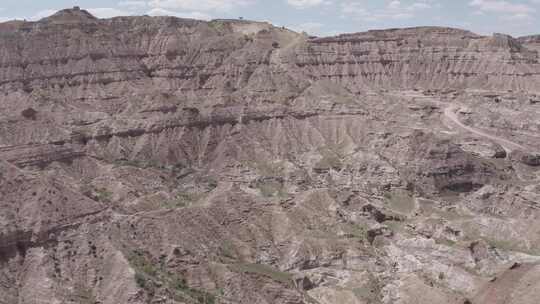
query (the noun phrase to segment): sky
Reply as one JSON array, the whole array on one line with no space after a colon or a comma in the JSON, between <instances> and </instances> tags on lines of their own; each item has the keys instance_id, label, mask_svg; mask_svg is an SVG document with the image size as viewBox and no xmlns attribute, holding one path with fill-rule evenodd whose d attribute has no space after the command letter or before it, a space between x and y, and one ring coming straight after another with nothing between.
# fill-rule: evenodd
<instances>
[{"instance_id":1,"label":"sky","mask_svg":"<svg viewBox=\"0 0 540 304\"><path fill-rule=\"evenodd\" d=\"M51 14L60 9L78 6L101 18L107 18L124 15L166 15L207 20L215 18L242 18L252 20L267 21L279 26L285 26L297 31L305 31L312 35L325 36L376 29L432 25L456 27L470 30L479 34L505 33L515 36L540 34L540 0L353 0L38 0L0 0L0 22L13 19L38 20Z\"/></svg>"}]
</instances>

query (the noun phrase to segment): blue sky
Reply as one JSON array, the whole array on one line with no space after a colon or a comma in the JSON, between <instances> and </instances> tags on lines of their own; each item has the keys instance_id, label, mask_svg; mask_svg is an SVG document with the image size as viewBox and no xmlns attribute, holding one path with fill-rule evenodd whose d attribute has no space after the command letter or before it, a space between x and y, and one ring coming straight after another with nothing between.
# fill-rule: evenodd
<instances>
[{"instance_id":1,"label":"blue sky","mask_svg":"<svg viewBox=\"0 0 540 304\"><path fill-rule=\"evenodd\" d=\"M363 0L39 0L0 0L0 22L12 19L36 20L49 15L58 9L76 6L86 9L98 17L105 18L121 15L170 15L200 19L225 18L236 18L241 16L246 19L268 21L280 26L285 26L299 31L304 30L312 34L321 36L347 32L355 32L381 28L433 25L448 26L468 29L480 34L490 34L494 32L506 33L516 36L531 34L540 34L540 0Z\"/></svg>"}]
</instances>

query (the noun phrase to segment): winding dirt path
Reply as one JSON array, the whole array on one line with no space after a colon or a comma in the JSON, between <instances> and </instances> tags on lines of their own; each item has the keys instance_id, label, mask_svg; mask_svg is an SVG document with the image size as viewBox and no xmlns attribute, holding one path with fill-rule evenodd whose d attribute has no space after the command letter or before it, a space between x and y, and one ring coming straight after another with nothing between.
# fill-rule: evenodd
<instances>
[{"instance_id":1,"label":"winding dirt path","mask_svg":"<svg viewBox=\"0 0 540 304\"><path fill-rule=\"evenodd\" d=\"M483 131L466 125L460 121L456 113L458 109L463 105L459 104L450 104L444 103L437 99L433 97L410 92L405 94L405 96L414 98L412 100L418 99L422 99L433 103L439 106L445 106L443 113L444 116L460 129L473 134L477 136L489 139L501 145L505 150L508 154L514 150L520 150L527 151L531 149L520 144L498 136L489 134ZM403 95L392 94L396 96L403 97Z\"/></svg>"},{"instance_id":2,"label":"winding dirt path","mask_svg":"<svg viewBox=\"0 0 540 304\"><path fill-rule=\"evenodd\" d=\"M460 128L466 131L474 134L481 137L487 138L500 144L506 151L508 153L518 149L526 151L529 149L524 146L506 139L493 135L491 135L482 131L466 125L459 121L458 117L456 112L460 105L453 104L445 108L443 114L456 125Z\"/></svg>"}]
</instances>

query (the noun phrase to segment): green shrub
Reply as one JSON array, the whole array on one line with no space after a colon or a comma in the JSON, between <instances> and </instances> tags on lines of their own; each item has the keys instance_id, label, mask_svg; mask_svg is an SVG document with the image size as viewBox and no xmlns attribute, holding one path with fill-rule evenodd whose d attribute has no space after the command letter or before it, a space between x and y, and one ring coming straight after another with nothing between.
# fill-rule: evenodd
<instances>
[{"instance_id":1,"label":"green shrub","mask_svg":"<svg viewBox=\"0 0 540 304\"><path fill-rule=\"evenodd\" d=\"M147 281L144 275L138 272L136 272L135 275L135 279L136 283L140 288L145 289L147 284Z\"/></svg>"},{"instance_id":2,"label":"green shrub","mask_svg":"<svg viewBox=\"0 0 540 304\"><path fill-rule=\"evenodd\" d=\"M213 20L208 23L209 27L215 30L220 31L224 29L226 24L224 21L218 20Z\"/></svg>"},{"instance_id":3,"label":"green shrub","mask_svg":"<svg viewBox=\"0 0 540 304\"><path fill-rule=\"evenodd\" d=\"M205 291L192 288L188 286L184 278L182 278L176 275L171 275L168 283L168 287L175 292L174 294L174 298L179 301L185 301L189 299L192 299L201 304L215 304L215 296Z\"/></svg>"},{"instance_id":4,"label":"green shrub","mask_svg":"<svg viewBox=\"0 0 540 304\"><path fill-rule=\"evenodd\" d=\"M190 287L185 279L181 275L166 273L164 263L162 263L161 268L157 267L147 258L145 253L138 250L134 250L129 254L127 258L130 264L135 270L135 282L140 288L145 290L151 295L154 295L156 286L160 286L163 285L167 287L169 292L176 301L190 303L195 302L201 304L214 304L216 299L214 295L202 290L200 290ZM155 282L159 282L162 284L159 285Z\"/></svg>"},{"instance_id":5,"label":"green shrub","mask_svg":"<svg viewBox=\"0 0 540 304\"><path fill-rule=\"evenodd\" d=\"M288 273L280 271L270 266L261 264L246 264L240 263L242 264L236 264L230 267L232 271L243 273L250 273L265 276L270 278L276 281L286 284L292 284L292 275Z\"/></svg>"},{"instance_id":6,"label":"green shrub","mask_svg":"<svg viewBox=\"0 0 540 304\"><path fill-rule=\"evenodd\" d=\"M100 202L107 202L107 203L111 202L113 193L104 188L101 188L96 190L96 200Z\"/></svg>"}]
</instances>

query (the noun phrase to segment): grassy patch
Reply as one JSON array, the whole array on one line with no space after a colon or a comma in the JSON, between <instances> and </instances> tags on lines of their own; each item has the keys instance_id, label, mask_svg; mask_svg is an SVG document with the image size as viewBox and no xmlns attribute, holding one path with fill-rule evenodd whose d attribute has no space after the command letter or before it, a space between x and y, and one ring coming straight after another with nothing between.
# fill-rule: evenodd
<instances>
[{"instance_id":1,"label":"grassy patch","mask_svg":"<svg viewBox=\"0 0 540 304\"><path fill-rule=\"evenodd\" d=\"M237 259L238 255L236 249L234 245L231 241L225 240L220 247L221 255L230 259Z\"/></svg>"},{"instance_id":2,"label":"grassy patch","mask_svg":"<svg viewBox=\"0 0 540 304\"><path fill-rule=\"evenodd\" d=\"M286 197L287 195L285 191L284 186L277 182L272 181L268 181L266 182L262 182L257 185L257 187L262 195L265 197Z\"/></svg>"},{"instance_id":3,"label":"grassy patch","mask_svg":"<svg viewBox=\"0 0 540 304\"><path fill-rule=\"evenodd\" d=\"M367 225L363 224L355 224L351 225L348 225L344 230L346 236L349 237L361 239L366 239L369 228Z\"/></svg>"},{"instance_id":4,"label":"grassy patch","mask_svg":"<svg viewBox=\"0 0 540 304\"><path fill-rule=\"evenodd\" d=\"M174 290L173 297L176 301L184 302L194 301L201 304L214 304L216 301L216 297L208 292L193 288L187 285L185 279L175 275L171 275L167 281L169 289Z\"/></svg>"},{"instance_id":5,"label":"grassy patch","mask_svg":"<svg viewBox=\"0 0 540 304\"><path fill-rule=\"evenodd\" d=\"M213 20L209 22L208 21L208 26L213 29L219 31L225 29L226 23L224 21L218 20Z\"/></svg>"},{"instance_id":6,"label":"grassy patch","mask_svg":"<svg viewBox=\"0 0 540 304\"><path fill-rule=\"evenodd\" d=\"M500 249L510 251L516 250L516 244L513 242L508 240L504 240L491 238L484 238L484 240L491 246Z\"/></svg>"},{"instance_id":7,"label":"grassy patch","mask_svg":"<svg viewBox=\"0 0 540 304\"><path fill-rule=\"evenodd\" d=\"M398 190L389 191L384 193L383 196L385 199L385 203L393 210L397 212L407 214L413 212L415 208L414 198L409 192L405 190L397 189Z\"/></svg>"},{"instance_id":8,"label":"grassy patch","mask_svg":"<svg viewBox=\"0 0 540 304\"><path fill-rule=\"evenodd\" d=\"M169 170L171 171L176 169L179 165L165 165L155 160L116 160L115 162L114 160L114 165L120 167L124 166L128 166L143 169L152 169L165 170Z\"/></svg>"},{"instance_id":9,"label":"grassy patch","mask_svg":"<svg viewBox=\"0 0 540 304\"><path fill-rule=\"evenodd\" d=\"M283 177L283 173L285 169L285 163L283 162L264 161L260 160L256 160L254 161L250 161L248 162L247 166L252 168L256 170L261 176L270 177Z\"/></svg>"},{"instance_id":10,"label":"grassy patch","mask_svg":"<svg viewBox=\"0 0 540 304\"><path fill-rule=\"evenodd\" d=\"M401 233L406 231L405 229L405 225L406 223L402 221L387 221L383 223L389 228L389 229L393 231L393 233Z\"/></svg>"},{"instance_id":11,"label":"grassy patch","mask_svg":"<svg viewBox=\"0 0 540 304\"><path fill-rule=\"evenodd\" d=\"M371 275L369 279L366 283L359 287L355 288L352 290L354 294L358 299L366 302L367 303L377 303L379 299L380 294L382 287L377 279Z\"/></svg>"},{"instance_id":12,"label":"grassy patch","mask_svg":"<svg viewBox=\"0 0 540 304\"><path fill-rule=\"evenodd\" d=\"M469 220L471 221L464 222L461 227L465 240L470 242L482 239L491 246L504 251L513 251L520 252L532 255L540 255L540 250L537 246L531 247L527 246L526 243L519 239L514 237L501 238L506 235L511 235L506 228L500 228L496 231L490 230L484 231L485 228L479 226L475 220Z\"/></svg>"},{"instance_id":13,"label":"grassy patch","mask_svg":"<svg viewBox=\"0 0 540 304\"><path fill-rule=\"evenodd\" d=\"M437 244L446 245L444 246L453 247L457 245L456 241L450 239L444 238L438 238L434 240Z\"/></svg>"},{"instance_id":14,"label":"grassy patch","mask_svg":"<svg viewBox=\"0 0 540 304\"><path fill-rule=\"evenodd\" d=\"M200 198L199 195L197 195L189 193L181 193L176 195L174 199L162 203L162 207L169 209L174 209L187 207L191 205L195 202Z\"/></svg>"},{"instance_id":15,"label":"grassy patch","mask_svg":"<svg viewBox=\"0 0 540 304\"><path fill-rule=\"evenodd\" d=\"M93 304L97 301L95 297L92 292L92 290L85 287L79 286L81 285L76 285L74 289L74 295L73 295L71 300L77 303L84 304Z\"/></svg>"},{"instance_id":16,"label":"grassy patch","mask_svg":"<svg viewBox=\"0 0 540 304\"><path fill-rule=\"evenodd\" d=\"M146 290L149 295L153 296L158 288L165 287L169 294L177 301L185 303L212 304L216 303L216 296L205 291L190 287L185 279L181 275L170 273L166 271L164 261L160 261L160 263L154 263L148 258L146 253L138 250L133 250L127 257L130 264L135 270L135 281L140 288Z\"/></svg>"},{"instance_id":17,"label":"grassy patch","mask_svg":"<svg viewBox=\"0 0 540 304\"><path fill-rule=\"evenodd\" d=\"M127 257L130 264L139 274L154 277L158 274L158 270L146 257L144 253L138 250L135 250Z\"/></svg>"},{"instance_id":18,"label":"grassy patch","mask_svg":"<svg viewBox=\"0 0 540 304\"><path fill-rule=\"evenodd\" d=\"M112 199L112 192L111 192L104 188L100 188L95 191L96 193L95 199L100 202L103 202L110 203Z\"/></svg>"},{"instance_id":19,"label":"grassy patch","mask_svg":"<svg viewBox=\"0 0 540 304\"><path fill-rule=\"evenodd\" d=\"M315 170L328 170L332 169L337 171L341 170L343 166L343 162L338 154L330 150L321 151L322 159L317 162L314 167Z\"/></svg>"},{"instance_id":20,"label":"grassy patch","mask_svg":"<svg viewBox=\"0 0 540 304\"><path fill-rule=\"evenodd\" d=\"M178 199L175 198L174 200L168 201L162 203L163 208L170 209L175 209L187 207L188 205L184 200Z\"/></svg>"},{"instance_id":21,"label":"grassy patch","mask_svg":"<svg viewBox=\"0 0 540 304\"><path fill-rule=\"evenodd\" d=\"M236 272L254 274L264 276L276 281L284 284L291 285L292 283L292 275L288 273L280 271L270 266L261 264L245 264L237 264L230 266L231 270Z\"/></svg>"},{"instance_id":22,"label":"grassy patch","mask_svg":"<svg viewBox=\"0 0 540 304\"><path fill-rule=\"evenodd\" d=\"M433 202L429 200L419 199L420 209L427 215L434 215L443 219L450 221L460 220L469 218L473 218L469 215L460 214L456 211L452 210L446 210L439 207Z\"/></svg>"},{"instance_id":23,"label":"grassy patch","mask_svg":"<svg viewBox=\"0 0 540 304\"><path fill-rule=\"evenodd\" d=\"M484 237L483 239L491 246L501 250L522 252L523 253L533 255L540 255L540 250L537 248L526 248L523 243L517 240L495 239L497 238Z\"/></svg>"},{"instance_id":24,"label":"grassy patch","mask_svg":"<svg viewBox=\"0 0 540 304\"><path fill-rule=\"evenodd\" d=\"M136 272L135 275L135 279L137 286L138 286L143 289L146 289L147 287L147 279L145 275L139 272Z\"/></svg>"}]
</instances>

